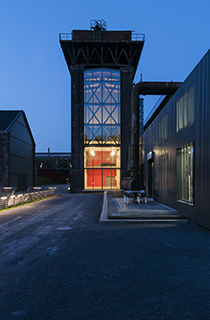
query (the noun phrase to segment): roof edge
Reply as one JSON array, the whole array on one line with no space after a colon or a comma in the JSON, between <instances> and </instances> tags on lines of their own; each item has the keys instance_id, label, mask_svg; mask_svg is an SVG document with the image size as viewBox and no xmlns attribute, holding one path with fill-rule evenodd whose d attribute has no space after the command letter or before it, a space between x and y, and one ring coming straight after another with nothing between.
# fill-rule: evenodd
<instances>
[{"instance_id":1,"label":"roof edge","mask_svg":"<svg viewBox=\"0 0 210 320\"><path fill-rule=\"evenodd\" d=\"M20 110L18 114L9 125L9 126L4 130L8 132L14 124L18 119L24 112L23 110Z\"/></svg>"},{"instance_id":2,"label":"roof edge","mask_svg":"<svg viewBox=\"0 0 210 320\"><path fill-rule=\"evenodd\" d=\"M19 111L18 115L16 116L10 124L3 132L9 132L13 126L22 115L23 115L24 118L31 137L35 147L36 145L32 132L30 127L25 113L24 110L16 110Z\"/></svg>"}]
</instances>

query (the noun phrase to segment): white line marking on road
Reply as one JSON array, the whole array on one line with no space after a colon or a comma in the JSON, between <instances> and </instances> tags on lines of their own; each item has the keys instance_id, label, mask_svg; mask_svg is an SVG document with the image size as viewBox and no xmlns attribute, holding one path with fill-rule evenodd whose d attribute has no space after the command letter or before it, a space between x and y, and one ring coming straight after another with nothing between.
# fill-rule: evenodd
<instances>
[{"instance_id":1,"label":"white line marking on road","mask_svg":"<svg viewBox=\"0 0 210 320\"><path fill-rule=\"evenodd\" d=\"M54 229L54 230L59 231L68 231L72 229L72 227L65 226L63 227L59 227Z\"/></svg>"}]
</instances>

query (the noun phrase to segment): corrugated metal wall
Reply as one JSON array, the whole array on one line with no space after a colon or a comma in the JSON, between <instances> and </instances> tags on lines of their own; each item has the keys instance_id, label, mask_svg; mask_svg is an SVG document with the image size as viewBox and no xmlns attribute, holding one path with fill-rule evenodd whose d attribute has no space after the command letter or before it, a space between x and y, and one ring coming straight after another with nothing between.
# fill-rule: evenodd
<instances>
[{"instance_id":1,"label":"corrugated metal wall","mask_svg":"<svg viewBox=\"0 0 210 320\"><path fill-rule=\"evenodd\" d=\"M144 144L145 173L146 187L148 192L148 162L146 158L149 151L154 151L154 196L155 200L179 210L187 214L195 222L205 227L210 229L210 198L209 193L210 171L209 167L210 153L210 52L209 50L174 95L149 126L143 134ZM177 178L176 155L177 149L194 142L194 205L177 201ZM176 121L176 102L193 86L194 92L194 105L195 109L194 124L191 124L177 132ZM160 138L159 126L165 121L161 120L168 114L168 136L166 131Z\"/></svg>"},{"instance_id":2,"label":"corrugated metal wall","mask_svg":"<svg viewBox=\"0 0 210 320\"><path fill-rule=\"evenodd\" d=\"M34 158L35 148L34 143L30 134L26 123L22 114L21 116L13 126L10 131L10 185L16 187L20 190L27 190L28 187L34 185Z\"/></svg>"},{"instance_id":3,"label":"corrugated metal wall","mask_svg":"<svg viewBox=\"0 0 210 320\"><path fill-rule=\"evenodd\" d=\"M209 193L210 187L209 185L210 181L210 170L209 166L210 156L210 50L208 52L197 66L194 71L194 80L196 92L195 97L195 104L196 108L195 119L195 196L196 194L195 205L197 210L193 211L192 217L194 221L210 229L210 197Z\"/></svg>"}]
</instances>

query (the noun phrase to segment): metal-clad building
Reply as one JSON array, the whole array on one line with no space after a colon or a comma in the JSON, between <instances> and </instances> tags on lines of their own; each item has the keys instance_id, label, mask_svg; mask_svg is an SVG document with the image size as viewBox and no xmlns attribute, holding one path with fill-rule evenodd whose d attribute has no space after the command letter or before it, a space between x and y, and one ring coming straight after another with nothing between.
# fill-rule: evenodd
<instances>
[{"instance_id":1,"label":"metal-clad building","mask_svg":"<svg viewBox=\"0 0 210 320\"><path fill-rule=\"evenodd\" d=\"M35 143L27 120L24 111L0 111L0 186L8 186L17 187L18 190L26 190L30 186L34 186L35 172Z\"/></svg>"},{"instance_id":2,"label":"metal-clad building","mask_svg":"<svg viewBox=\"0 0 210 320\"><path fill-rule=\"evenodd\" d=\"M152 197L157 201L186 213L191 220L198 224L210 229L210 214L209 210L210 206L209 188L210 174L209 164L210 154L210 49L165 106L156 111L156 116L151 118L145 126L145 131L141 137L140 148L142 170L144 171L145 180L145 184L148 196Z\"/></svg>"}]
</instances>

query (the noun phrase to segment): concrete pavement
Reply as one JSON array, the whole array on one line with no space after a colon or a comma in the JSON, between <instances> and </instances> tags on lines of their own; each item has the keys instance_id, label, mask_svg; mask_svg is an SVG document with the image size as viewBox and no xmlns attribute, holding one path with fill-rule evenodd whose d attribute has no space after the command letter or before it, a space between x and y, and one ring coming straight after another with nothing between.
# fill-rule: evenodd
<instances>
[{"instance_id":1,"label":"concrete pavement","mask_svg":"<svg viewBox=\"0 0 210 320\"><path fill-rule=\"evenodd\" d=\"M208 320L210 313L210 257L209 253L210 243L210 232L191 223L116 223L104 224L98 223L101 213L103 194L66 194L61 197L55 197L0 212L0 281L1 285L0 296L0 319L5 320L70 320L188 320ZM108 194L109 202L113 194Z\"/></svg>"}]
</instances>

